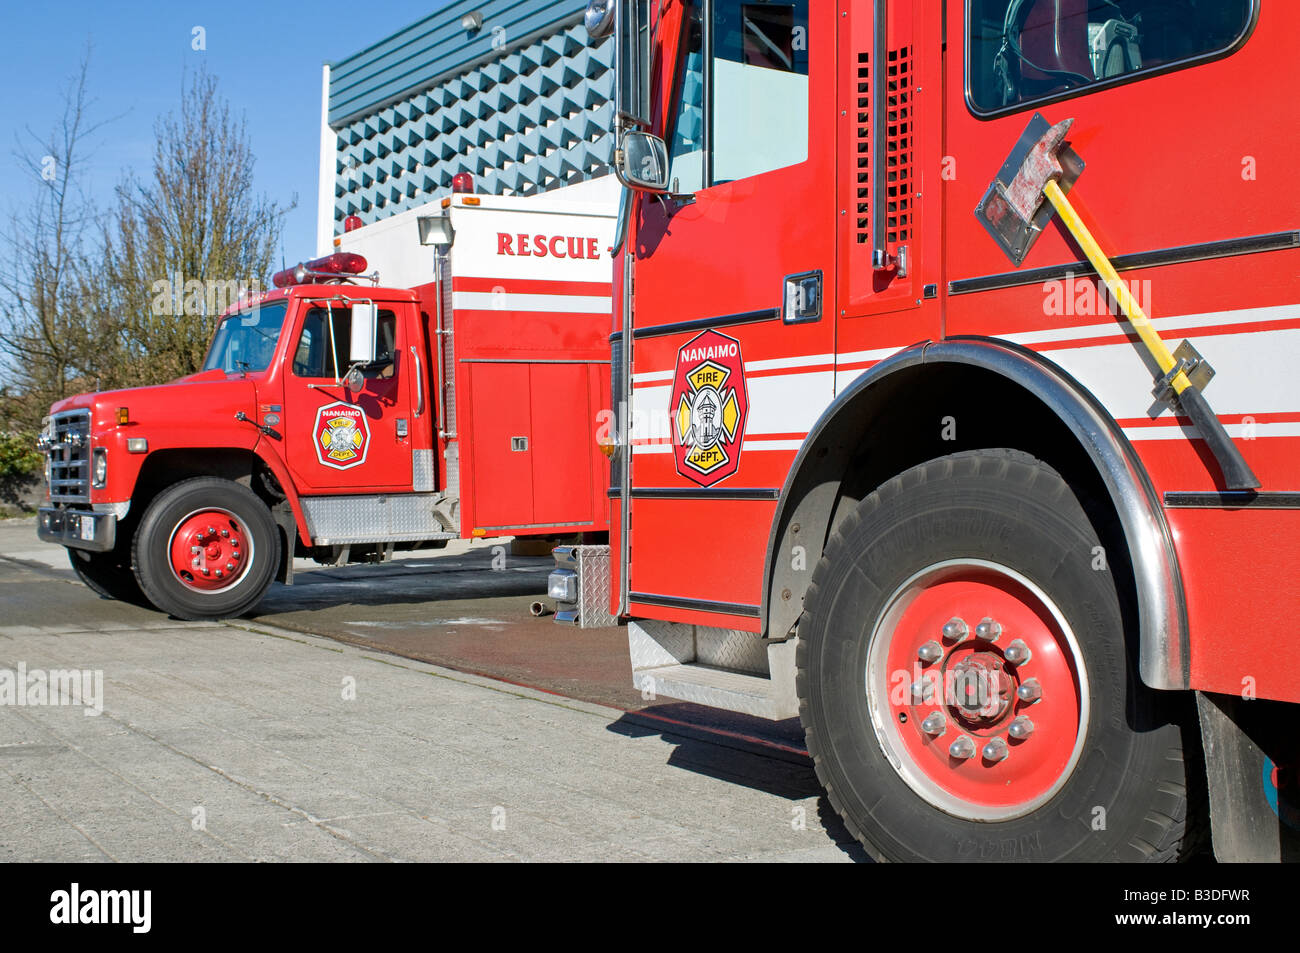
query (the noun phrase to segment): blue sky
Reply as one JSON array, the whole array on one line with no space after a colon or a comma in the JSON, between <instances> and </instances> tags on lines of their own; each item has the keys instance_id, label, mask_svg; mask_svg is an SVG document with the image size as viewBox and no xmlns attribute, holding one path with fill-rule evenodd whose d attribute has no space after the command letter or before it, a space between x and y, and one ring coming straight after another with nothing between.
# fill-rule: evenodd
<instances>
[{"instance_id":1,"label":"blue sky","mask_svg":"<svg viewBox=\"0 0 1300 953\"><path fill-rule=\"evenodd\" d=\"M0 68L0 215L30 196L32 185L14 158L15 134L25 138L28 127L43 139L61 114L61 91L76 72L87 43L91 44L89 87L92 120L121 116L96 133L88 171L90 193L102 207L111 203L113 187L127 168L147 175L152 160L154 119L178 106L184 74L204 66L219 79L219 89L236 113L245 115L256 164L257 188L284 204L297 192L298 206L287 219L282 257L291 264L314 254L319 144L321 67L360 50L445 5L446 0L381 0L369 3L316 0L301 2L230 0L198 2L74 2L5 4L5 49ZM193 27L205 29L206 51L192 50Z\"/></svg>"}]
</instances>

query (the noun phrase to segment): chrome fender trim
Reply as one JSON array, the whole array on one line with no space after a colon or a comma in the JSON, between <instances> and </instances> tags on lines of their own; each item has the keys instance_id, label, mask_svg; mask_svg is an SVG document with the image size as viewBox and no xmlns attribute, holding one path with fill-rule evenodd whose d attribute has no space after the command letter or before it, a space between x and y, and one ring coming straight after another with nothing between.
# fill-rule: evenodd
<instances>
[{"instance_id":1,"label":"chrome fender trim","mask_svg":"<svg viewBox=\"0 0 1300 953\"><path fill-rule=\"evenodd\" d=\"M868 392L892 374L924 364L962 364L976 367L1009 379L1040 400L1069 428L1100 474L1120 518L1134 572L1140 625L1140 677L1151 688L1172 690L1189 688L1190 673L1188 632L1183 586L1172 537L1152 482L1134 448L1099 401L1065 371L1033 351L1005 341L964 336L914 345L877 364L840 393L813 425L787 476L769 535L761 616L768 637L784 637L787 631L772 632L774 562L793 489L806 463L830 436L840 411L858 401L872 400Z\"/></svg>"}]
</instances>

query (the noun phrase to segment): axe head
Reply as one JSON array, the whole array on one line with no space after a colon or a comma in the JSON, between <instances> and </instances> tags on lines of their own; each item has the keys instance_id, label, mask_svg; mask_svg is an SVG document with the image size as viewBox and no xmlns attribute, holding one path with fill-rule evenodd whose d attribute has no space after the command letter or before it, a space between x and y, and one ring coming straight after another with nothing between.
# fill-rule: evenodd
<instances>
[{"instance_id":1,"label":"axe head","mask_svg":"<svg viewBox=\"0 0 1300 953\"><path fill-rule=\"evenodd\" d=\"M1055 211L1045 198L1043 188L1049 180L1057 180L1063 191L1068 192L1084 169L1084 163L1064 141L1074 119L1051 125L1036 112L974 212L976 216L1015 265L1020 265Z\"/></svg>"}]
</instances>

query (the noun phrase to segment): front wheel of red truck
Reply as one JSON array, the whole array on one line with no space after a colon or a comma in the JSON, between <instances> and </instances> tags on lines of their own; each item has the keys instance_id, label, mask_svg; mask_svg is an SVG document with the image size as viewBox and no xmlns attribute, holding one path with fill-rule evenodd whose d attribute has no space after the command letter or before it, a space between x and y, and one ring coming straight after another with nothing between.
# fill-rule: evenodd
<instances>
[{"instance_id":1,"label":"front wheel of red truck","mask_svg":"<svg viewBox=\"0 0 1300 953\"><path fill-rule=\"evenodd\" d=\"M249 488L225 479L202 477L181 482L160 493L147 509L134 537L134 570L141 587L154 606L182 620L206 620L236 617L261 601L272 581L279 562L279 535L267 506Z\"/></svg>"},{"instance_id":2,"label":"front wheel of red truck","mask_svg":"<svg viewBox=\"0 0 1300 953\"><path fill-rule=\"evenodd\" d=\"M1095 519L1057 472L1029 455L1004 449L957 453L913 468L872 492L830 537L807 597L798 653L800 708L809 750L832 805L874 858L893 861L1174 860L1183 853L1188 817L1187 776L1178 724L1161 714L1162 702L1137 679L1132 659L1136 622L1106 561Z\"/></svg>"}]
</instances>

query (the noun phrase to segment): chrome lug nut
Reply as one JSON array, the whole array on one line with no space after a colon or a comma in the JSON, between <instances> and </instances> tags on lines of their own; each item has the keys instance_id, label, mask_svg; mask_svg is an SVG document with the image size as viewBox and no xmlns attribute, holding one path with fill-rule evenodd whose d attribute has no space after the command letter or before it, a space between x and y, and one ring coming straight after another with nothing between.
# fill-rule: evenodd
<instances>
[{"instance_id":1,"label":"chrome lug nut","mask_svg":"<svg viewBox=\"0 0 1300 953\"><path fill-rule=\"evenodd\" d=\"M1037 678L1031 678L1024 681L1017 690L1017 696L1019 700L1027 704L1031 704L1036 702L1042 698L1042 688Z\"/></svg>"},{"instance_id":2,"label":"chrome lug nut","mask_svg":"<svg viewBox=\"0 0 1300 953\"><path fill-rule=\"evenodd\" d=\"M997 622L990 617L986 617L976 626L976 638L990 642L996 642L1001 635L1003 630L1001 624Z\"/></svg>"},{"instance_id":3,"label":"chrome lug nut","mask_svg":"<svg viewBox=\"0 0 1300 953\"><path fill-rule=\"evenodd\" d=\"M221 536L229 538L230 534L228 529L222 529L221 532Z\"/></svg>"},{"instance_id":4,"label":"chrome lug nut","mask_svg":"<svg viewBox=\"0 0 1300 953\"><path fill-rule=\"evenodd\" d=\"M911 689L912 699L917 702L924 702L929 700L929 697L932 693L932 684L925 679L919 679L912 684Z\"/></svg>"},{"instance_id":5,"label":"chrome lug nut","mask_svg":"<svg viewBox=\"0 0 1300 953\"><path fill-rule=\"evenodd\" d=\"M235 568L234 564L231 562L226 563L225 572L233 572Z\"/></svg>"},{"instance_id":6,"label":"chrome lug nut","mask_svg":"<svg viewBox=\"0 0 1300 953\"><path fill-rule=\"evenodd\" d=\"M1010 752L1007 743L1000 737L995 737L985 744L982 750L982 757L987 761L994 763L1000 762L1008 757Z\"/></svg>"},{"instance_id":7,"label":"chrome lug nut","mask_svg":"<svg viewBox=\"0 0 1300 953\"><path fill-rule=\"evenodd\" d=\"M943 648L938 642L931 640L923 644L918 651L918 656L921 661L927 663L932 663L937 661L943 656L944 652Z\"/></svg>"},{"instance_id":8,"label":"chrome lug nut","mask_svg":"<svg viewBox=\"0 0 1300 953\"><path fill-rule=\"evenodd\" d=\"M922 731L929 735L937 737L945 732L947 726L946 717L940 712L935 710L922 721L921 726Z\"/></svg>"},{"instance_id":9,"label":"chrome lug nut","mask_svg":"<svg viewBox=\"0 0 1300 953\"><path fill-rule=\"evenodd\" d=\"M967 735L963 734L952 743L949 748L949 752L950 756L956 759L965 760L973 757L976 752L976 747L974 741Z\"/></svg>"},{"instance_id":10,"label":"chrome lug nut","mask_svg":"<svg viewBox=\"0 0 1300 953\"><path fill-rule=\"evenodd\" d=\"M217 569L219 570L216 570L216 577L219 578L224 578L224 573L221 569Z\"/></svg>"},{"instance_id":11,"label":"chrome lug nut","mask_svg":"<svg viewBox=\"0 0 1300 953\"><path fill-rule=\"evenodd\" d=\"M942 630L942 637L948 641L959 643L967 639L969 635L969 630L967 624L960 617L955 617L943 625Z\"/></svg>"},{"instance_id":12,"label":"chrome lug nut","mask_svg":"<svg viewBox=\"0 0 1300 953\"><path fill-rule=\"evenodd\" d=\"M1011 737L1018 740L1022 740L1030 736L1034 730L1035 726L1031 719L1027 716L1023 715L1018 715L1010 724L1008 728L1008 732Z\"/></svg>"},{"instance_id":13,"label":"chrome lug nut","mask_svg":"<svg viewBox=\"0 0 1300 953\"><path fill-rule=\"evenodd\" d=\"M215 527L209 526L206 531L209 536L217 534Z\"/></svg>"},{"instance_id":14,"label":"chrome lug nut","mask_svg":"<svg viewBox=\"0 0 1300 953\"><path fill-rule=\"evenodd\" d=\"M1022 664L1029 661L1032 657L1032 652L1027 644L1021 639L1016 638L1006 648L1003 653L1005 659L1009 664L1016 665Z\"/></svg>"}]
</instances>

